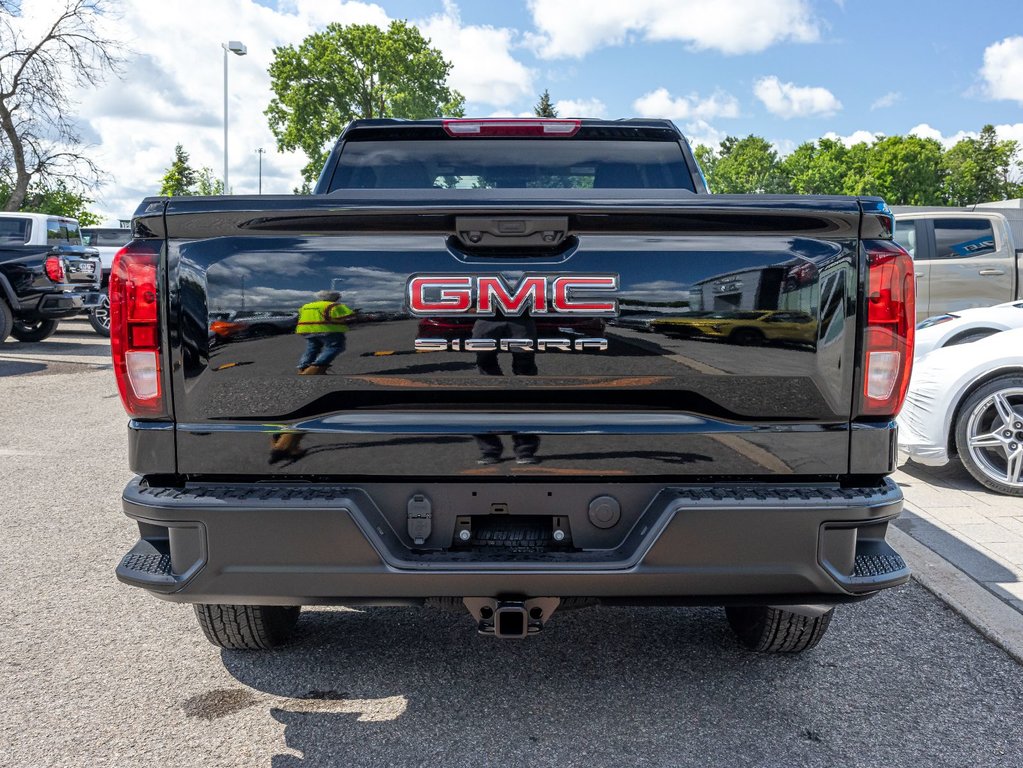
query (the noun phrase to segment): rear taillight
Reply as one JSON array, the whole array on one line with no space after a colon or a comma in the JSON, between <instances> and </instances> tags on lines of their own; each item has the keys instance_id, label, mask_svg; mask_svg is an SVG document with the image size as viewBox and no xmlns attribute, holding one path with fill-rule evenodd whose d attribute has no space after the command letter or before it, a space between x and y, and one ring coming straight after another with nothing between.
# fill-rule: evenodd
<instances>
[{"instance_id":1,"label":"rear taillight","mask_svg":"<svg viewBox=\"0 0 1023 768\"><path fill-rule=\"evenodd\" d=\"M52 281L56 283L63 283L65 280L65 274L62 261L59 256L50 256L45 259L44 267L47 277Z\"/></svg>"},{"instance_id":2,"label":"rear taillight","mask_svg":"<svg viewBox=\"0 0 1023 768\"><path fill-rule=\"evenodd\" d=\"M895 416L901 408L909 385L913 356L915 316L915 280L912 259L904 249L891 241L866 241L868 274L866 299L867 311L863 364L863 385L861 414L872 416Z\"/></svg>"},{"instance_id":3,"label":"rear taillight","mask_svg":"<svg viewBox=\"0 0 1023 768\"><path fill-rule=\"evenodd\" d=\"M443 121L443 128L448 135L454 137L512 137L525 136L570 137L576 134L581 126L581 121L574 119L516 119L489 118L485 119L449 119Z\"/></svg>"},{"instance_id":4,"label":"rear taillight","mask_svg":"<svg viewBox=\"0 0 1023 768\"><path fill-rule=\"evenodd\" d=\"M148 417L165 415L160 368L158 283L159 241L132 241L114 256L109 282L111 348L116 379L123 405L130 416Z\"/></svg>"}]
</instances>

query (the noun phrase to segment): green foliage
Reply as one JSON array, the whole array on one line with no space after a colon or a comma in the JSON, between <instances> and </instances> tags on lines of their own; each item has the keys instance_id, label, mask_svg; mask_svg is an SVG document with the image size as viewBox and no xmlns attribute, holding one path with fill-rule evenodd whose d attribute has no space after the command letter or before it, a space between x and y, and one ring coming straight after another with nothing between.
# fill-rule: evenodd
<instances>
[{"instance_id":1,"label":"green foliage","mask_svg":"<svg viewBox=\"0 0 1023 768\"><path fill-rule=\"evenodd\" d=\"M791 192L798 194L812 194L835 195L844 194L846 177L850 175L854 161L853 153L837 140L822 138L817 143L809 142L802 144L793 152L781 161L782 171L789 180Z\"/></svg>"},{"instance_id":2,"label":"green foliage","mask_svg":"<svg viewBox=\"0 0 1023 768\"><path fill-rule=\"evenodd\" d=\"M939 142L914 136L891 136L876 140L867 153L862 173L853 173L847 176L845 187L847 194L880 196L890 205L942 205L941 189L943 177L941 165L942 148Z\"/></svg>"},{"instance_id":3,"label":"green foliage","mask_svg":"<svg viewBox=\"0 0 1023 768\"><path fill-rule=\"evenodd\" d=\"M211 196L224 194L224 188L223 181L215 176L213 170L205 166L198 170L194 169L190 164L190 157L188 152L184 150L182 145L178 144L175 148L175 157L165 173L159 194L169 196Z\"/></svg>"},{"instance_id":4,"label":"green foliage","mask_svg":"<svg viewBox=\"0 0 1023 768\"><path fill-rule=\"evenodd\" d=\"M215 177L212 169L208 167L203 167L198 173L193 192L187 193L203 196L212 196L225 194L224 189L223 180Z\"/></svg>"},{"instance_id":5,"label":"green foliage","mask_svg":"<svg viewBox=\"0 0 1023 768\"><path fill-rule=\"evenodd\" d=\"M416 28L403 21L393 21L386 31L369 24L343 26L333 22L324 30L306 37L298 47L286 46L274 49L274 58L269 70L273 97L265 112L280 151L302 150L310 161L303 169L303 178L309 183L317 178L329 152L329 148L349 122L355 119L392 117L413 119L464 115L464 96L445 85L451 66Z\"/></svg>"},{"instance_id":6,"label":"green foliage","mask_svg":"<svg viewBox=\"0 0 1023 768\"><path fill-rule=\"evenodd\" d=\"M558 113L551 100L548 88L541 94L539 102L534 107L534 113L537 117L546 118L558 118Z\"/></svg>"},{"instance_id":7,"label":"green foliage","mask_svg":"<svg viewBox=\"0 0 1023 768\"><path fill-rule=\"evenodd\" d=\"M1023 185L1013 182L1011 176L1014 170L1021 170L1021 163L1015 160L1019 149L1017 141L998 141L993 125L985 125L977 139L965 138L945 152L942 162L944 174L943 197L951 205L962 206L1002 199L1014 198L1023 194Z\"/></svg>"},{"instance_id":8,"label":"green foliage","mask_svg":"<svg viewBox=\"0 0 1023 768\"><path fill-rule=\"evenodd\" d=\"M987 125L977 139L967 138L945 152L938 141L912 136L890 136L848 147L838 140L826 138L802 144L781 161L765 139L755 136L726 138L717 150L697 145L695 154L713 192L722 193L792 192L798 194L868 195L881 197L891 205L944 205L959 206L1023 196L1023 161L1017 141L998 141L993 126Z\"/></svg>"},{"instance_id":9,"label":"green foliage","mask_svg":"<svg viewBox=\"0 0 1023 768\"><path fill-rule=\"evenodd\" d=\"M33 187L29 189L18 211L24 212L41 213L71 217L77 219L81 226L96 226L103 220L98 216L87 209L95 201L72 189L64 180L58 180L50 187ZM11 188L8 184L0 183L0 209L4 209L4 205L11 195Z\"/></svg>"},{"instance_id":10,"label":"green foliage","mask_svg":"<svg viewBox=\"0 0 1023 768\"><path fill-rule=\"evenodd\" d=\"M172 163L163 176L161 188L159 194L169 196L177 196L194 194L193 190L198 180L198 174L190 165L189 155L180 143L175 146L175 156Z\"/></svg>"},{"instance_id":11,"label":"green foliage","mask_svg":"<svg viewBox=\"0 0 1023 768\"><path fill-rule=\"evenodd\" d=\"M715 192L725 194L772 194L789 192L789 185L776 152L768 141L761 137L750 135L741 139L729 136L720 143L720 149L714 156L709 168L704 168L710 188Z\"/></svg>"}]
</instances>

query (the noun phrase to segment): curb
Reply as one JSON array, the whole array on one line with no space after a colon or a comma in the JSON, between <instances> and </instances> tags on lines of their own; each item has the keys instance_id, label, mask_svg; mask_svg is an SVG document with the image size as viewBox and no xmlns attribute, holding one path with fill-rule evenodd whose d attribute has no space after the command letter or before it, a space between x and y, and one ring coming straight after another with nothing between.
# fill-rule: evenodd
<instances>
[{"instance_id":1,"label":"curb","mask_svg":"<svg viewBox=\"0 0 1023 768\"><path fill-rule=\"evenodd\" d=\"M914 580L947 604L983 635L1000 647L1017 661L1023 664L1023 615L990 592L946 559L894 526L890 526L887 535L888 541L909 562Z\"/></svg>"}]
</instances>

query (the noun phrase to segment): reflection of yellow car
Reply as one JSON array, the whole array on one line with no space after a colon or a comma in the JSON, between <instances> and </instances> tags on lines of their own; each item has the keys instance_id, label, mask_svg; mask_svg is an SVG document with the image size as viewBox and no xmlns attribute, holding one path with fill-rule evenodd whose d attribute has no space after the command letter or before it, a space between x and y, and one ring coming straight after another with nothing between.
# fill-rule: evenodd
<instances>
[{"instance_id":1,"label":"reflection of yellow car","mask_svg":"<svg viewBox=\"0 0 1023 768\"><path fill-rule=\"evenodd\" d=\"M770 343L784 343L808 345L816 345L817 323L814 317L805 312L779 310L775 311L720 311L695 313L691 316L679 316L652 321L653 332L681 338L716 340L741 345L758 345Z\"/></svg>"}]
</instances>

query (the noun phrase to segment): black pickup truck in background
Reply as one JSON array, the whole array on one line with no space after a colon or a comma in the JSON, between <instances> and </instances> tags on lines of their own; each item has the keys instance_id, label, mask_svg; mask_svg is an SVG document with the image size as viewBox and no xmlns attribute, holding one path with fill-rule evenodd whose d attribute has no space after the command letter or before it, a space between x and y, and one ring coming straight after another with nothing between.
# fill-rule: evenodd
<instances>
[{"instance_id":1,"label":"black pickup truck in background","mask_svg":"<svg viewBox=\"0 0 1023 768\"><path fill-rule=\"evenodd\" d=\"M2 213L0 217L0 344L10 336L20 341L30 342L41 341L53 334L59 320L79 314L99 302L102 271L98 252L82 246L76 220L42 214Z\"/></svg>"},{"instance_id":2,"label":"black pickup truck in background","mask_svg":"<svg viewBox=\"0 0 1023 768\"><path fill-rule=\"evenodd\" d=\"M556 610L591 604L722 605L741 643L760 651L802 651L819 642L837 606L906 581L907 566L885 541L888 523L901 512L902 494L894 483L895 425L913 358L913 273L908 254L892 242L893 216L879 198L709 195L685 138L666 120L359 120L348 127L332 152L313 197L147 198L133 218L134 239L118 256L110 280L114 368L130 422L130 462L137 477L123 492L124 510L139 525L140 539L118 566L118 578L168 600L193 603L206 637L225 648L266 648L285 641L303 605L452 604L468 610L480 632L506 638L537 633ZM754 336L748 316L767 329Z\"/></svg>"}]
</instances>

